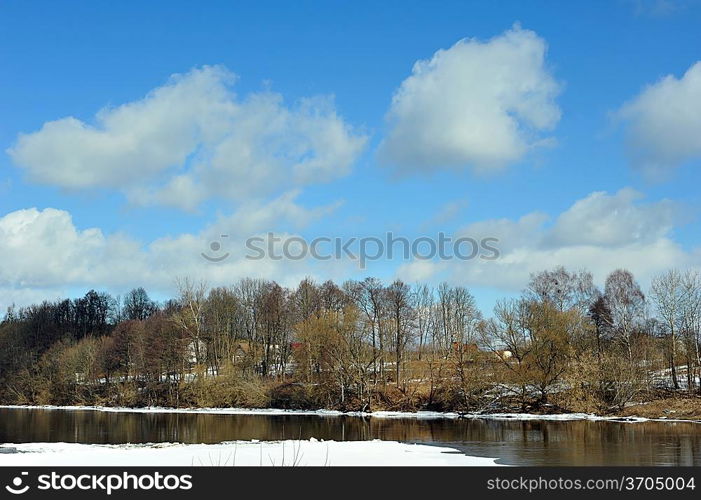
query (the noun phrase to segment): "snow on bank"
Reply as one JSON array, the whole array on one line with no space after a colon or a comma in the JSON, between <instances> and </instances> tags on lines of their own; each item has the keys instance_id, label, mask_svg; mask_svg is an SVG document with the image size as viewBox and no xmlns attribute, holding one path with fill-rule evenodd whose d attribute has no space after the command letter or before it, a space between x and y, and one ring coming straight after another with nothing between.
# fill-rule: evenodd
<instances>
[{"instance_id":1,"label":"snow on bank","mask_svg":"<svg viewBox=\"0 0 701 500\"><path fill-rule=\"evenodd\" d=\"M114 413L167 413L237 415L255 415L272 416L287 415L329 417L349 416L354 417L386 419L417 419L421 420L452 419L531 420L560 421L591 420L589 421L634 422L647 422L651 421L665 422L701 423L701 420L692 420L665 418L649 418L632 416L628 417L602 416L585 413L573 413L551 414L546 415L522 413L473 413L461 414L453 412L438 412L424 411L412 412L378 411L370 413L366 412L343 412L331 410L295 410L273 409L221 408L183 408L149 407L132 408L127 407L79 406L54 406L50 405L38 406L12 405L0 405L0 409L28 409L72 411L96 411Z\"/></svg>"},{"instance_id":2,"label":"snow on bank","mask_svg":"<svg viewBox=\"0 0 701 500\"><path fill-rule=\"evenodd\" d=\"M165 443L141 445L93 445L69 443L46 443L4 444L0 448L0 466L193 466L406 466L496 466L495 459L467 456L451 448L386 441L324 442L313 439L309 441L285 441L273 442L241 441L209 445L192 445Z\"/></svg>"}]
</instances>

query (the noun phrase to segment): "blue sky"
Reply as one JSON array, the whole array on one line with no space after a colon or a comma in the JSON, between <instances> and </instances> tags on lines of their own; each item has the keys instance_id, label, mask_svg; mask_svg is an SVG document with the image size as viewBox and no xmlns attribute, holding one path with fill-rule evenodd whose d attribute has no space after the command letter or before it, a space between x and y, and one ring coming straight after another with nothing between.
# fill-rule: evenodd
<instances>
[{"instance_id":1,"label":"blue sky","mask_svg":"<svg viewBox=\"0 0 701 500\"><path fill-rule=\"evenodd\" d=\"M698 222L701 143L701 61L701 2L631 1L610 2L209 2L197 9L189 2L0 2L0 189L0 306L74 294L93 287L119 293L141 284L162 298L173 291L172 278L185 274L219 285L249 274L291 283L303 275L340 280L368 275L436 283L445 279L471 287L485 309L500 295L518 293L533 270L554 265L591 268L598 283L616 267L630 267L643 283L665 267L697 267L701 261ZM241 257L245 237L270 231L312 239L319 236L377 236L389 231L411 238L445 233L500 237L504 252L498 262L410 262L381 260L360 271L353 262L252 262ZM223 248L234 255L216 266L198 256L218 234L231 233ZM199 187L185 190L162 191L175 177ZM259 145L243 157L247 140ZM434 59L419 71L413 65Z\"/></svg>"}]
</instances>

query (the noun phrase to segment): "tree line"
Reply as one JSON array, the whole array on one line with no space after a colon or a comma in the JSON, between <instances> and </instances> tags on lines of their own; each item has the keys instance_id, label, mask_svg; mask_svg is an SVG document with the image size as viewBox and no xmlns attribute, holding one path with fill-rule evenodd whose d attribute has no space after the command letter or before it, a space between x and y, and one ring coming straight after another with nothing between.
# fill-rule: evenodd
<instances>
[{"instance_id":1,"label":"tree line","mask_svg":"<svg viewBox=\"0 0 701 500\"><path fill-rule=\"evenodd\" d=\"M269 280L244 279L229 287L209 288L205 283L183 278L177 282L178 297L158 305L142 287L121 298L90 290L84 297L9 309L0 325L0 402L7 404L70 404L324 408L369 411L375 409L482 411L576 411L617 412L630 403L647 401L671 394L701 394L701 275L694 271L671 270L654 278L646 294L630 271L616 270L607 277L602 290L595 286L590 272L557 268L534 274L519 297L499 301L488 318L479 309L469 288L444 283L436 287L397 280L387 284L373 277L339 284L305 279L292 289Z\"/></svg>"}]
</instances>

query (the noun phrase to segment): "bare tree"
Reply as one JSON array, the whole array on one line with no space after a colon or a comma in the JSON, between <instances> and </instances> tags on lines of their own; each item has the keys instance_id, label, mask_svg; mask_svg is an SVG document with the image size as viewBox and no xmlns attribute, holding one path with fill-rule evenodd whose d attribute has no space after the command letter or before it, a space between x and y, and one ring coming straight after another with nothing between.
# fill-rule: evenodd
<instances>
[{"instance_id":1,"label":"bare tree","mask_svg":"<svg viewBox=\"0 0 701 500\"><path fill-rule=\"evenodd\" d=\"M384 347L385 341L383 315L384 315L384 303L383 299L384 287L381 281L375 278L369 277L360 282L348 282L345 286L347 292L355 302L358 307L363 313L368 329L373 353L372 357L373 361L373 384L377 385L378 377L384 381Z\"/></svg>"},{"instance_id":2,"label":"bare tree","mask_svg":"<svg viewBox=\"0 0 701 500\"><path fill-rule=\"evenodd\" d=\"M258 328L260 332L263 346L263 354L261 368L261 374L265 376L274 373L283 378L290 353L290 342L292 326L289 313L289 294L287 290L282 288L279 284L273 282L267 284L261 297L260 313L258 317Z\"/></svg>"},{"instance_id":3,"label":"bare tree","mask_svg":"<svg viewBox=\"0 0 701 500\"><path fill-rule=\"evenodd\" d=\"M147 293L143 288L139 287L128 292L125 296L123 302L123 310L122 314L125 320L145 320L157 310L157 306L149 297Z\"/></svg>"},{"instance_id":4,"label":"bare tree","mask_svg":"<svg viewBox=\"0 0 701 500\"><path fill-rule=\"evenodd\" d=\"M401 385L401 369L403 358L404 350L410 339L411 328L413 320L413 309L411 305L411 294L410 287L400 280L396 280L385 290L385 298L389 312L388 319L391 326L393 344L395 355L395 367L396 383L399 388Z\"/></svg>"},{"instance_id":5,"label":"bare tree","mask_svg":"<svg viewBox=\"0 0 701 500\"><path fill-rule=\"evenodd\" d=\"M532 382L529 366L533 351L533 346L525 318L527 314L525 302L521 300L510 300L506 301L499 301L494 308L494 317L482 324L482 343L494 354L494 359L499 361L505 367L507 378L503 381L510 386L515 387L520 400L522 409L525 409L529 394L529 387ZM508 358L501 353L506 351L510 352Z\"/></svg>"},{"instance_id":6,"label":"bare tree","mask_svg":"<svg viewBox=\"0 0 701 500\"><path fill-rule=\"evenodd\" d=\"M593 283L593 278L591 273L587 271L570 272L561 266L549 271L544 271L531 275L527 290L527 296L532 300L537 300L543 302L548 302L561 311L569 310L574 308L585 314L592 303L596 298L596 288Z\"/></svg>"},{"instance_id":7,"label":"bare tree","mask_svg":"<svg viewBox=\"0 0 701 500\"><path fill-rule=\"evenodd\" d=\"M645 320L645 296L632 274L626 270L619 269L610 273L605 282L604 300L610 312L611 330L614 338L624 346L630 362L633 362L633 337L636 332L641 330Z\"/></svg>"},{"instance_id":8,"label":"bare tree","mask_svg":"<svg viewBox=\"0 0 701 500\"><path fill-rule=\"evenodd\" d=\"M699 314L701 310L701 280L697 272L688 272L684 273L678 270L670 270L654 278L651 287L651 293L658 316L664 326L667 340L669 366L673 387L678 390L679 384L677 369L677 354L680 335L685 340L687 363L687 383L690 391L694 383L693 366L699 366Z\"/></svg>"},{"instance_id":9,"label":"bare tree","mask_svg":"<svg viewBox=\"0 0 701 500\"><path fill-rule=\"evenodd\" d=\"M419 285L417 284L414 289L412 300L416 313L416 325L418 340L418 359L421 360L424 352L425 347L435 329L435 310L434 308L435 302L433 289L426 285Z\"/></svg>"},{"instance_id":10,"label":"bare tree","mask_svg":"<svg viewBox=\"0 0 701 500\"><path fill-rule=\"evenodd\" d=\"M211 290L206 300L204 312L205 317L204 326L204 337L208 347L208 360L214 372L219 373L223 362L232 362L233 344L237 329L237 318L243 314L243 309L238 298L230 288L219 287Z\"/></svg>"},{"instance_id":11,"label":"bare tree","mask_svg":"<svg viewBox=\"0 0 701 500\"><path fill-rule=\"evenodd\" d=\"M193 358L194 363L198 365L202 363L206 354L206 345L203 339L204 325L207 290L207 284L203 281L196 282L187 277L176 279L176 286L178 290L180 310L173 317L174 322L186 333L190 340L189 348Z\"/></svg>"},{"instance_id":12,"label":"bare tree","mask_svg":"<svg viewBox=\"0 0 701 500\"><path fill-rule=\"evenodd\" d=\"M688 270L684 274L683 284L684 288L684 309L683 333L685 341L685 348L687 359L687 380L689 391L692 391L696 380L701 378L701 354L700 349L701 337L701 274L697 271ZM699 392L701 392L701 383L699 383Z\"/></svg>"}]
</instances>

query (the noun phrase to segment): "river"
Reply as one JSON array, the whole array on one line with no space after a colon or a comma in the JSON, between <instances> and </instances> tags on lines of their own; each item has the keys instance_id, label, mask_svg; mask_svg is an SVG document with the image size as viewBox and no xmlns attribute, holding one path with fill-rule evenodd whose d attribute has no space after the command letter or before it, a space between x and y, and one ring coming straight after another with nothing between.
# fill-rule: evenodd
<instances>
[{"instance_id":1,"label":"river","mask_svg":"<svg viewBox=\"0 0 701 500\"><path fill-rule=\"evenodd\" d=\"M345 416L238 414L118 412L29 408L1 408L0 413L0 443L58 442L102 444L173 442L190 443L216 443L238 440L258 440L311 439L345 441L371 440L375 439L449 446L471 456L486 457L499 457L498 463L519 465L701 465L701 424L681 422L625 422L580 420L566 421L532 420L377 418Z\"/></svg>"}]
</instances>

